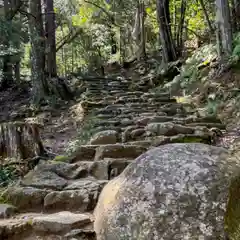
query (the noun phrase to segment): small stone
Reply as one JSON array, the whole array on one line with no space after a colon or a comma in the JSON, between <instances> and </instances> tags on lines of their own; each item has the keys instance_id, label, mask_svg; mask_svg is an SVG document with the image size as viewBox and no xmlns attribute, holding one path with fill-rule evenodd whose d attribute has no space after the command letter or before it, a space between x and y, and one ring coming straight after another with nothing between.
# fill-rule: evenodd
<instances>
[{"instance_id":1,"label":"small stone","mask_svg":"<svg viewBox=\"0 0 240 240\"><path fill-rule=\"evenodd\" d=\"M55 233L68 232L72 230L74 228L79 228L87 224L91 223L91 220L89 215L83 214L77 214L66 211L62 211L64 212L60 212L52 214L35 217L33 220L33 227L36 231L50 233Z\"/></svg>"}]
</instances>

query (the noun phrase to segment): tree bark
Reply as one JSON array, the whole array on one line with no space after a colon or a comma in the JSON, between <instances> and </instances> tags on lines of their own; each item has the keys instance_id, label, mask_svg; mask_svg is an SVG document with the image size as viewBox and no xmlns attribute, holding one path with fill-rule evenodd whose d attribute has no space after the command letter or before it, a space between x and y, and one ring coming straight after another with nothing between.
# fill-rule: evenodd
<instances>
[{"instance_id":1,"label":"tree bark","mask_svg":"<svg viewBox=\"0 0 240 240\"><path fill-rule=\"evenodd\" d=\"M137 46L137 49L135 54L137 58L138 59L143 58L146 56L145 45L145 11L144 2L141 0L139 0L137 6L135 17L135 22L132 34L133 39L135 42Z\"/></svg>"},{"instance_id":2,"label":"tree bark","mask_svg":"<svg viewBox=\"0 0 240 240\"><path fill-rule=\"evenodd\" d=\"M231 10L232 15L231 17L232 21L232 25L234 32L236 32L240 30L240 1L238 0L231 0L232 10L231 8L232 12Z\"/></svg>"},{"instance_id":3,"label":"tree bark","mask_svg":"<svg viewBox=\"0 0 240 240\"><path fill-rule=\"evenodd\" d=\"M33 124L22 122L10 122L8 123L4 123L0 125L0 155L2 158L6 158L18 160L30 158L37 156L44 155L45 151L40 137L39 131L39 127L37 124Z\"/></svg>"},{"instance_id":4,"label":"tree bark","mask_svg":"<svg viewBox=\"0 0 240 240\"><path fill-rule=\"evenodd\" d=\"M29 27L31 46L31 69L32 73L33 93L33 99L36 104L40 104L40 103L48 92L47 84L44 72L45 68L45 42L43 24L41 8L41 0L29 0L29 9L30 13L29 18Z\"/></svg>"},{"instance_id":5,"label":"tree bark","mask_svg":"<svg viewBox=\"0 0 240 240\"><path fill-rule=\"evenodd\" d=\"M182 53L183 49L183 43L184 45L183 38L184 24L185 20L186 6L186 0L182 0L181 3L181 8L180 23L178 25L177 40L176 38L177 42L177 47L179 54Z\"/></svg>"},{"instance_id":6,"label":"tree bark","mask_svg":"<svg viewBox=\"0 0 240 240\"><path fill-rule=\"evenodd\" d=\"M47 100L50 97L56 96L58 98L66 100L69 100L73 98L73 96L64 79L58 78L59 77L54 77L56 68L54 67L55 63L51 64L50 74L45 72L45 38L43 24L41 8L41 0L29 0L29 8L30 12L29 19L29 27L31 46L31 68L32 72L33 94L33 100L35 104L39 105L43 101ZM48 57L51 56L54 60L55 51L54 54L49 54ZM48 60L49 63L49 57Z\"/></svg>"},{"instance_id":7,"label":"tree bark","mask_svg":"<svg viewBox=\"0 0 240 240\"><path fill-rule=\"evenodd\" d=\"M45 28L46 36L46 53L47 51L46 60L46 66L47 70L46 70L49 75L49 77L56 77L57 75L56 53L56 44L55 29L56 31L55 22L55 17L53 0L44 0L45 4L45 24L46 30Z\"/></svg>"},{"instance_id":8,"label":"tree bark","mask_svg":"<svg viewBox=\"0 0 240 240\"><path fill-rule=\"evenodd\" d=\"M13 82L13 67L11 61L10 54L7 54L7 52L3 58L3 66L2 70L3 74L3 78L1 83L1 87L2 89L6 88L12 84ZM4 16L6 23L7 24L11 24L11 16L10 18L11 10L11 3L8 1L10 0L4 0ZM7 51L9 47L10 38L9 40L8 32L3 38L3 44L5 47Z\"/></svg>"},{"instance_id":9,"label":"tree bark","mask_svg":"<svg viewBox=\"0 0 240 240\"><path fill-rule=\"evenodd\" d=\"M177 55L175 45L172 36L170 24L169 2L169 0L157 0L157 15L159 24L160 34L160 40L162 45L163 53L163 60L167 63L171 61L175 61L177 59Z\"/></svg>"},{"instance_id":10,"label":"tree bark","mask_svg":"<svg viewBox=\"0 0 240 240\"><path fill-rule=\"evenodd\" d=\"M216 23L217 29L216 27L218 52L219 57L223 59L223 58L228 57L231 55L232 51L232 43L233 39L231 25L230 16L230 12L228 0L216 0Z\"/></svg>"}]
</instances>

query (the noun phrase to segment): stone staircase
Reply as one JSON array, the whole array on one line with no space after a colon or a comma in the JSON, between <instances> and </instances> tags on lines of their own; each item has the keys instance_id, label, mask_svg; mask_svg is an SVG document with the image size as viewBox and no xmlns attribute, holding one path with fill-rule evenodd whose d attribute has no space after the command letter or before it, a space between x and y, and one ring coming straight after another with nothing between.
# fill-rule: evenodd
<instances>
[{"instance_id":1,"label":"stone staircase","mask_svg":"<svg viewBox=\"0 0 240 240\"><path fill-rule=\"evenodd\" d=\"M97 133L92 137L87 145L82 145L65 161L55 161L41 162L17 184L9 187L2 194L2 201L7 204L0 204L0 216L4 219L0 220L0 239L25 239L29 240L34 239L69 239L92 240L96 238L92 225L94 220L92 214L101 191L107 182L121 173L132 161L150 148L169 143L184 142L200 142L212 144L216 135L225 127L219 120L209 117L197 117L193 112L189 113L182 104L177 103L175 99L170 98L169 92L157 93L147 92L145 86L141 85L132 90L128 81L119 79L115 80L94 79L88 82L87 89L83 96L82 106L89 112L93 112L96 119L93 126Z\"/></svg>"}]
</instances>

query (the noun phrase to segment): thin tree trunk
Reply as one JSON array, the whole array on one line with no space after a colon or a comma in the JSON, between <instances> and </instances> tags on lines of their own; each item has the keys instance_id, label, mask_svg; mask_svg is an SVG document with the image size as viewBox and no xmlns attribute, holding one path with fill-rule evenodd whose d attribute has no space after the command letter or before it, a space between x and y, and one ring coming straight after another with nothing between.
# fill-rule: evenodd
<instances>
[{"instance_id":1,"label":"thin tree trunk","mask_svg":"<svg viewBox=\"0 0 240 240\"><path fill-rule=\"evenodd\" d=\"M46 37L47 41L46 40L47 58L47 73L48 73L50 77L56 77L57 75L56 53L56 44L55 29L56 31L55 22L55 17L53 0L45 0L45 6L46 22L45 27L46 25L46 30L45 28L46 33Z\"/></svg>"},{"instance_id":2,"label":"thin tree trunk","mask_svg":"<svg viewBox=\"0 0 240 240\"><path fill-rule=\"evenodd\" d=\"M64 65L63 74L66 78L67 71L66 66L67 66L65 58L65 53L64 46L61 48L62 52L62 64ZM64 37L63 26L62 24L61 27L62 37Z\"/></svg>"},{"instance_id":3,"label":"thin tree trunk","mask_svg":"<svg viewBox=\"0 0 240 240\"><path fill-rule=\"evenodd\" d=\"M3 78L2 81L1 86L3 89L8 87L9 86L13 83L13 68L10 55L6 53L3 57L3 66L2 70L3 74ZM8 1L10 0L4 0L4 15L6 23L10 25L12 21L11 20L10 14L11 10L11 3ZM2 43L5 47L6 51L8 51L9 45L10 40L8 34L5 34L7 35L3 38L3 42Z\"/></svg>"},{"instance_id":4,"label":"thin tree trunk","mask_svg":"<svg viewBox=\"0 0 240 240\"><path fill-rule=\"evenodd\" d=\"M15 80L17 84L19 84L21 80L20 73L20 61L16 61L15 65L14 66Z\"/></svg>"},{"instance_id":5,"label":"thin tree trunk","mask_svg":"<svg viewBox=\"0 0 240 240\"><path fill-rule=\"evenodd\" d=\"M115 37L115 34L111 26L110 29L110 33L111 37L110 35L111 49L111 54L113 55L117 53L117 45Z\"/></svg>"},{"instance_id":6,"label":"thin tree trunk","mask_svg":"<svg viewBox=\"0 0 240 240\"><path fill-rule=\"evenodd\" d=\"M177 12L176 1L174 0L174 4L173 19L173 32L174 40L178 39L177 38Z\"/></svg>"},{"instance_id":7,"label":"thin tree trunk","mask_svg":"<svg viewBox=\"0 0 240 240\"><path fill-rule=\"evenodd\" d=\"M140 16L141 32L141 44L140 49L141 47L141 52L140 56L143 58L147 57L146 56L146 39L145 22L145 15L146 17L145 6L144 1L141 1L140 4Z\"/></svg>"},{"instance_id":8,"label":"thin tree trunk","mask_svg":"<svg viewBox=\"0 0 240 240\"><path fill-rule=\"evenodd\" d=\"M210 31L212 33L214 33L214 29L209 18L209 16L205 7L205 5L203 1L204 0L199 0L200 4L202 9L207 23Z\"/></svg>"},{"instance_id":9,"label":"thin tree trunk","mask_svg":"<svg viewBox=\"0 0 240 240\"><path fill-rule=\"evenodd\" d=\"M157 15L159 24L160 34L160 40L162 45L163 53L163 59L165 63L167 63L171 61L175 61L177 59L177 55L175 45L172 36L170 25L170 21L169 4L169 0L157 0Z\"/></svg>"},{"instance_id":10,"label":"thin tree trunk","mask_svg":"<svg viewBox=\"0 0 240 240\"><path fill-rule=\"evenodd\" d=\"M181 53L182 53L183 47L183 35L184 25L186 9L186 0L182 0L181 3L181 11L180 22L178 26L177 39L177 44L178 52Z\"/></svg>"},{"instance_id":11,"label":"thin tree trunk","mask_svg":"<svg viewBox=\"0 0 240 240\"><path fill-rule=\"evenodd\" d=\"M240 30L240 1L238 0L231 0L232 10L231 8L232 17L231 15L232 23L233 31L236 32Z\"/></svg>"}]
</instances>

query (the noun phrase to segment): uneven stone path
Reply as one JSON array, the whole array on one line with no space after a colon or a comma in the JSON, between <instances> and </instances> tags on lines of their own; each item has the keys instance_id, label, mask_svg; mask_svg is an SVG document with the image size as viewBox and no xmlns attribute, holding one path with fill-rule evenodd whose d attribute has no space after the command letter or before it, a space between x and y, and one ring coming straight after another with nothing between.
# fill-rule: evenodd
<instances>
[{"instance_id":1,"label":"uneven stone path","mask_svg":"<svg viewBox=\"0 0 240 240\"><path fill-rule=\"evenodd\" d=\"M184 142L201 142L211 144L216 134L225 127L219 120L208 117L199 118L187 112L182 104L177 103L175 99L171 99L169 93L157 93L145 92L144 86L131 90L129 81L119 80L96 80L89 82L82 104L86 111L93 112L96 119L93 126L97 132L90 140L88 145L82 145L64 162L55 161L41 162L16 185L10 187L3 192L2 201L13 204L16 208L9 205L0 205L0 216L5 219L0 220L0 239L30 239L86 239L91 240L95 239L95 234L92 228L93 219L91 214L95 207L100 193L107 182L121 173L129 163L152 147L160 146L167 143Z\"/></svg>"}]
</instances>

